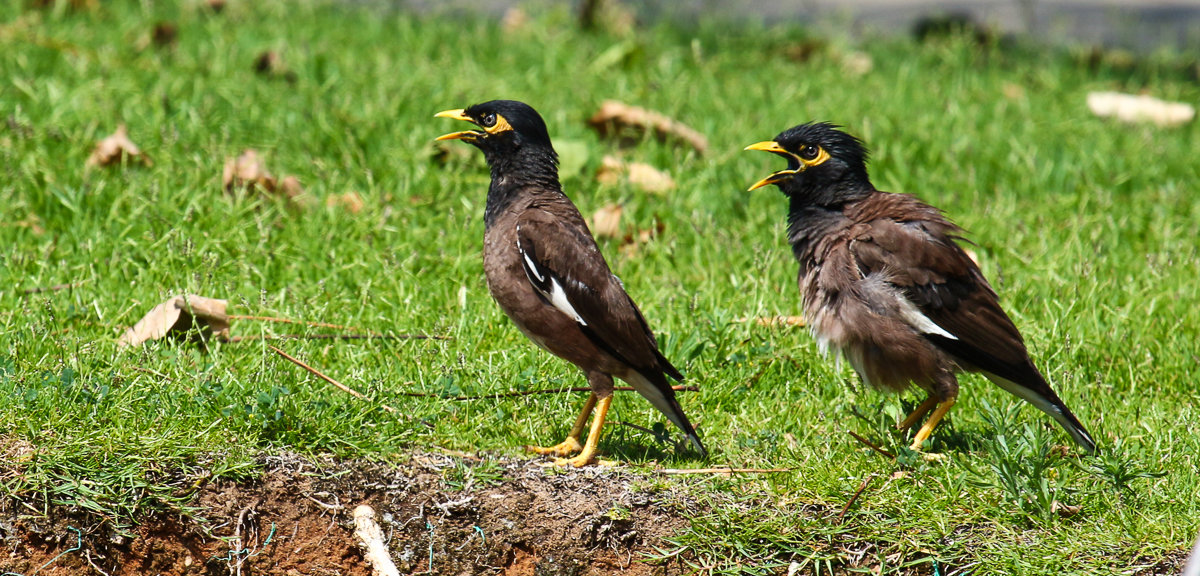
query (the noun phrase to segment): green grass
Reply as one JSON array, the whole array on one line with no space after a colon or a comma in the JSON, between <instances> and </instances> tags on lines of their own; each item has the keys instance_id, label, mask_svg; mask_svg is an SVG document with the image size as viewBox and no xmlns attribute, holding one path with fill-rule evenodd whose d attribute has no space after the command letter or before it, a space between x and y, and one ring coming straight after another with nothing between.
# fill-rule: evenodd
<instances>
[{"instance_id":1,"label":"green grass","mask_svg":"<svg viewBox=\"0 0 1200 576\"><path fill-rule=\"evenodd\" d=\"M585 215L610 202L624 202L627 230L663 223L664 233L632 255L605 239L601 247L697 392L680 397L713 453L711 462L696 461L638 427L610 425L600 448L616 459L681 467L721 464L795 468L795 472L701 483L714 511L696 517L674 549L715 573L765 573L794 561L824 575L862 552L885 572L1068 574L1127 573L1189 547L1200 523L1200 398L1195 378L1199 354L1200 123L1174 129L1122 125L1091 116L1083 103L1090 90L1121 90L1197 102L1200 88L1171 55L1151 56L1134 67L1089 66L1067 54L1029 47L983 48L955 39L918 46L902 39L831 41L807 62L789 60L786 48L808 39L803 29L700 26L643 30L636 39L579 34L565 12L554 11L513 32L471 17L453 19L344 4L238 3L216 16L191 3L114 2L94 11L0 9L0 285L0 430L37 448L36 456L0 475L5 495L41 494L51 502L95 510L124 526L153 509L187 507L187 488L198 476L252 476L255 453L276 448L387 460L429 446L517 455L522 444L558 441L570 425L583 395L542 395L469 402L401 394L482 394L584 385L579 372L529 345L489 299L479 260L487 170L475 151L438 163L432 139L460 127L431 115L495 97L525 100L540 110L573 171L563 183ZM743 191L780 163L740 149L812 118L840 122L873 148L873 180L883 189L919 194L967 228L986 271L1054 387L1099 440L1101 456L1081 460L1054 449L1070 440L1043 415L975 376L966 376L959 404L934 438L946 464L885 460L848 437L850 429L899 452L905 439L889 428L918 397L892 398L861 388L848 368L821 357L805 329L764 328L738 319L800 312L794 264L783 237L785 202L774 190ZM180 292L228 298L232 312L326 322L386 333L429 333L450 339L357 342L283 341L281 346L374 399L365 403L341 393L272 354L260 340L218 345L209 354L170 340L121 351L115 339L152 306ZM603 155L620 153L582 122L607 97L662 111L708 135L709 155L647 140L623 154L670 171L679 188L662 196L593 181ZM259 148L274 175L297 175L316 206L298 213L281 201L223 195L221 166L245 148ZM122 123L154 163L84 171L92 145ZM639 398L619 394L611 418L653 430L664 420ZM279 52L295 80L255 74L253 60L265 49ZM235 335L323 330L236 320ZM178 45L156 49L148 40L159 20L179 25ZM324 206L325 198L353 190L365 200L361 214ZM853 50L869 54L874 66L864 76L847 72L841 61ZM839 511L870 475L876 476L839 523Z\"/></svg>"}]
</instances>

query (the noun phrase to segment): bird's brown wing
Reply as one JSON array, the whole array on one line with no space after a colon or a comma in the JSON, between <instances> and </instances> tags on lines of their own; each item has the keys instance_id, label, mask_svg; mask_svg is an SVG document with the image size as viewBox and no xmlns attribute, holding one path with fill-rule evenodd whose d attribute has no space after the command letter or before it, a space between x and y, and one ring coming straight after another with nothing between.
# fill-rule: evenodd
<instances>
[{"instance_id":1,"label":"bird's brown wing","mask_svg":"<svg viewBox=\"0 0 1200 576\"><path fill-rule=\"evenodd\" d=\"M683 377L659 352L656 341L639 309L629 297L620 281L613 275L581 217L572 209L570 215L554 214L546 210L534 208L522 215L517 222L517 242L528 279L541 296L565 314L574 318L586 335L599 347L645 376L657 385L667 385L663 372L678 380Z\"/></svg>"},{"instance_id":2,"label":"bird's brown wing","mask_svg":"<svg viewBox=\"0 0 1200 576\"><path fill-rule=\"evenodd\" d=\"M877 274L899 289L920 313L945 333L932 329L921 330L927 338L974 369L979 369L1028 386L1040 387L1036 382L1043 382L1030 360L1021 335L999 304L997 296L973 261L955 241L959 229L945 219L934 209L910 197L888 194L890 201L903 200L898 212L857 222L853 231L850 250L861 275Z\"/></svg>"}]
</instances>

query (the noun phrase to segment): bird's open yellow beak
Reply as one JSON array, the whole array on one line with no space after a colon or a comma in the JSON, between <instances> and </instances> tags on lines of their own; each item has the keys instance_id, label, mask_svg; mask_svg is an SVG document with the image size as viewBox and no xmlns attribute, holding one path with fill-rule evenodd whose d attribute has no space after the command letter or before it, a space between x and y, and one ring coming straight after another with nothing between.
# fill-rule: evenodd
<instances>
[{"instance_id":1,"label":"bird's open yellow beak","mask_svg":"<svg viewBox=\"0 0 1200 576\"><path fill-rule=\"evenodd\" d=\"M743 149L747 151L753 150L770 152L785 155L791 155L782 146L775 141L765 141L752 144Z\"/></svg>"},{"instance_id":2,"label":"bird's open yellow beak","mask_svg":"<svg viewBox=\"0 0 1200 576\"><path fill-rule=\"evenodd\" d=\"M440 141L449 140L462 140L470 142L482 135L479 131L464 131L449 133L438 137L434 140ZM474 123L474 120L467 116L464 109L454 109L440 112L434 115L435 117L448 118L466 121Z\"/></svg>"},{"instance_id":3,"label":"bird's open yellow beak","mask_svg":"<svg viewBox=\"0 0 1200 576\"><path fill-rule=\"evenodd\" d=\"M772 184L775 184L803 170L805 166L801 161L799 169L793 170L787 169L775 172L753 184L747 191L752 191L758 188ZM750 150L770 152L789 158L795 158L799 160L795 155L785 149L777 141L763 141L745 147L744 150Z\"/></svg>"}]
</instances>

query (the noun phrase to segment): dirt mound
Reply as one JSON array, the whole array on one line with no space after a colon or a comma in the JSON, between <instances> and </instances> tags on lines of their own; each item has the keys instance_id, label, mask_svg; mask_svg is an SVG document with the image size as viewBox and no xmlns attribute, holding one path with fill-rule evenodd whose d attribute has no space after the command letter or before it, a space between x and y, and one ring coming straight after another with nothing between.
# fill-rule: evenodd
<instances>
[{"instance_id":1,"label":"dirt mound","mask_svg":"<svg viewBox=\"0 0 1200 576\"><path fill-rule=\"evenodd\" d=\"M166 576L206 574L359 575L371 574L353 537L352 508L365 503L375 508L396 566L405 574L490 574L542 576L623 573L637 575L675 573L683 568L652 563L647 555L669 546L663 539L685 526L689 499L680 494L638 487L637 477L618 469L595 468L565 471L545 468L535 461L420 454L401 465L300 458L293 455L264 457L261 478L248 484L216 480L200 489L192 503L194 514L157 514L138 525L134 539L120 536L105 519L79 511L52 507L32 515L27 503L10 501L0 505L0 532L8 549L0 558L1 571L25 575L107 574L113 576L160 574Z\"/></svg>"}]
</instances>

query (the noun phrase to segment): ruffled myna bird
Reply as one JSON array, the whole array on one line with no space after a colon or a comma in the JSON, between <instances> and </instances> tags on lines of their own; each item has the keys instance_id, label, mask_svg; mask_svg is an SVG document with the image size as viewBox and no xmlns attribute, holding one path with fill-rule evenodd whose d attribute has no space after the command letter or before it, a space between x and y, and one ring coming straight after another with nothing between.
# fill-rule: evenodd
<instances>
[{"instance_id":1,"label":"ruffled myna bird","mask_svg":"<svg viewBox=\"0 0 1200 576\"><path fill-rule=\"evenodd\" d=\"M1000 306L997 295L972 259L957 243L964 233L937 209L910 195L879 191L870 182L866 168L867 150L859 140L826 123L809 123L786 130L772 140L750 145L745 149L772 152L787 160L788 166L755 183L750 190L774 183L789 198L788 239L800 265L799 278L805 316L823 352L832 349L845 358L869 387L899 392L913 382L929 395L899 427L907 429L934 410L914 438L911 447L918 451L959 396L956 372L980 372L1002 388L1051 415L1088 453L1096 450L1093 438L1047 383L1030 358L1020 333Z\"/></svg>"},{"instance_id":2,"label":"ruffled myna bird","mask_svg":"<svg viewBox=\"0 0 1200 576\"><path fill-rule=\"evenodd\" d=\"M462 140L481 149L490 168L491 178L484 215L485 230L483 260L488 287L495 300L520 331L540 347L578 366L585 373L592 392L564 442L547 448L531 447L532 452L560 457L557 463L580 467L594 462L600 433L614 393L613 375L627 382L685 433L698 452L706 456L705 448L679 404L667 377L682 381L682 374L663 356L644 317L607 264L579 210L564 193L558 179L557 157L542 117L531 107L518 101L496 100L435 115L472 122L480 129L445 134L437 140ZM585 443L578 442L592 409L597 411ZM568 461L562 458L580 452Z\"/></svg>"}]
</instances>

